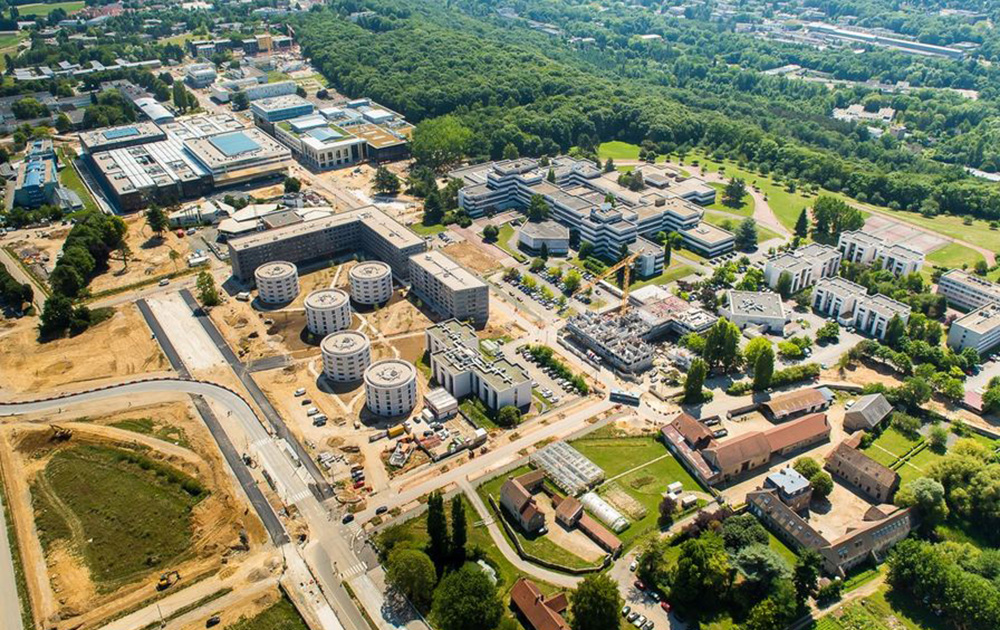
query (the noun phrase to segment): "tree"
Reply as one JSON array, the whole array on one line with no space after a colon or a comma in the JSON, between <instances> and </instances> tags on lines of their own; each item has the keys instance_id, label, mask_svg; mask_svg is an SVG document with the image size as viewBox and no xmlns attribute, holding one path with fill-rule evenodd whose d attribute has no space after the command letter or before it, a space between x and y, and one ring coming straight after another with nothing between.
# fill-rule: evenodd
<instances>
[{"instance_id":1,"label":"tree","mask_svg":"<svg viewBox=\"0 0 1000 630\"><path fill-rule=\"evenodd\" d=\"M782 299L787 299L791 296L793 285L793 277L788 271L782 271L777 282L776 289Z\"/></svg>"},{"instance_id":2,"label":"tree","mask_svg":"<svg viewBox=\"0 0 1000 630\"><path fill-rule=\"evenodd\" d=\"M765 390L770 386L774 370L774 352L769 345L758 357L754 365L753 388L756 392Z\"/></svg>"},{"instance_id":3,"label":"tree","mask_svg":"<svg viewBox=\"0 0 1000 630\"><path fill-rule=\"evenodd\" d=\"M455 566L462 566L466 560L467 554L466 544L468 535L465 509L461 494L454 496L451 500L451 513L452 517L451 528L451 552L452 560Z\"/></svg>"},{"instance_id":4,"label":"tree","mask_svg":"<svg viewBox=\"0 0 1000 630\"><path fill-rule=\"evenodd\" d=\"M736 553L733 559L735 567L743 577L746 585L759 596L766 594L777 580L791 578L791 569L786 561L765 543L749 545Z\"/></svg>"},{"instance_id":5,"label":"tree","mask_svg":"<svg viewBox=\"0 0 1000 630\"><path fill-rule=\"evenodd\" d=\"M499 229L495 225L489 224L484 227L483 232L483 237L485 241L490 242L494 242L497 240L499 233Z\"/></svg>"},{"instance_id":6,"label":"tree","mask_svg":"<svg viewBox=\"0 0 1000 630\"><path fill-rule=\"evenodd\" d=\"M578 255L581 260L584 260L590 257L594 253L594 248L593 244L587 241L582 241L579 246Z\"/></svg>"},{"instance_id":7,"label":"tree","mask_svg":"<svg viewBox=\"0 0 1000 630\"><path fill-rule=\"evenodd\" d=\"M819 343L833 342L839 339L840 327L836 321L830 321L823 324L816 332L816 341Z\"/></svg>"},{"instance_id":8,"label":"tree","mask_svg":"<svg viewBox=\"0 0 1000 630\"><path fill-rule=\"evenodd\" d=\"M175 272L177 269L177 264L181 257L181 254L176 250L170 248L169 257L175 268Z\"/></svg>"},{"instance_id":9,"label":"tree","mask_svg":"<svg viewBox=\"0 0 1000 630\"><path fill-rule=\"evenodd\" d=\"M737 208L741 207L743 198L747 193L745 181L743 179L734 177L729 180L724 189L723 194L723 204L730 207Z\"/></svg>"},{"instance_id":10,"label":"tree","mask_svg":"<svg viewBox=\"0 0 1000 630\"><path fill-rule=\"evenodd\" d=\"M400 189L400 180L396 175L383 166L379 166L376 170L374 177L374 189L377 194L384 195L396 195Z\"/></svg>"},{"instance_id":11,"label":"tree","mask_svg":"<svg viewBox=\"0 0 1000 630\"><path fill-rule=\"evenodd\" d=\"M538 194L533 194L530 200L527 214L529 221L538 222L545 220L549 214L549 208L543 197Z\"/></svg>"},{"instance_id":12,"label":"tree","mask_svg":"<svg viewBox=\"0 0 1000 630\"><path fill-rule=\"evenodd\" d=\"M518 426L521 421L521 413L518 408L512 405L508 405L501 407L497 414L497 423L504 427L511 428Z\"/></svg>"},{"instance_id":13,"label":"tree","mask_svg":"<svg viewBox=\"0 0 1000 630\"><path fill-rule=\"evenodd\" d=\"M187 93L180 81L178 81L173 83L172 92L172 97L174 105L179 111L183 112L187 110L188 106Z\"/></svg>"},{"instance_id":14,"label":"tree","mask_svg":"<svg viewBox=\"0 0 1000 630\"><path fill-rule=\"evenodd\" d=\"M423 225L436 225L441 223L444 215L444 209L439 192L436 188L431 190L424 200L424 214L422 220Z\"/></svg>"},{"instance_id":15,"label":"tree","mask_svg":"<svg viewBox=\"0 0 1000 630\"><path fill-rule=\"evenodd\" d=\"M72 122L68 116L64 112L60 112L60 113L57 117L55 125L58 132L62 134L67 133L72 130Z\"/></svg>"},{"instance_id":16,"label":"tree","mask_svg":"<svg viewBox=\"0 0 1000 630\"><path fill-rule=\"evenodd\" d=\"M472 131L465 127L456 116L447 115L424 120L415 126L410 145L412 154L418 164L439 171L457 162L464 156L473 136Z\"/></svg>"},{"instance_id":17,"label":"tree","mask_svg":"<svg viewBox=\"0 0 1000 630\"><path fill-rule=\"evenodd\" d=\"M700 359L695 359L691 364L686 377L684 385L684 402L690 404L696 404L702 402L704 397L703 388L704 382L707 375L708 366L704 360Z\"/></svg>"},{"instance_id":18,"label":"tree","mask_svg":"<svg viewBox=\"0 0 1000 630\"><path fill-rule=\"evenodd\" d=\"M811 478L822 471L822 469L818 463L813 459L809 457L802 457L793 462L793 469L807 479Z\"/></svg>"},{"instance_id":19,"label":"tree","mask_svg":"<svg viewBox=\"0 0 1000 630\"><path fill-rule=\"evenodd\" d=\"M242 90L238 90L231 96L230 101L234 110L239 111L245 110L249 107L250 101L246 92Z\"/></svg>"},{"instance_id":20,"label":"tree","mask_svg":"<svg viewBox=\"0 0 1000 630\"><path fill-rule=\"evenodd\" d=\"M476 566L467 564L443 578L434 593L433 616L437 622L436 626L441 630L482 630L495 628L503 615L504 607L498 596L496 588L485 574Z\"/></svg>"},{"instance_id":21,"label":"tree","mask_svg":"<svg viewBox=\"0 0 1000 630\"><path fill-rule=\"evenodd\" d=\"M49 283L52 289L55 294L70 297L76 297L79 295L86 283L82 275L76 267L66 264L57 264L55 268L49 277Z\"/></svg>"},{"instance_id":22,"label":"tree","mask_svg":"<svg viewBox=\"0 0 1000 630\"><path fill-rule=\"evenodd\" d=\"M42 337L53 337L61 335L70 325L73 315L73 308L71 300L67 297L57 292L47 299L40 317L39 331Z\"/></svg>"},{"instance_id":23,"label":"tree","mask_svg":"<svg viewBox=\"0 0 1000 630\"><path fill-rule=\"evenodd\" d=\"M927 439L928 444L931 449L939 453L943 453L946 447L949 435L947 429L939 425L931 428L928 434Z\"/></svg>"},{"instance_id":24,"label":"tree","mask_svg":"<svg viewBox=\"0 0 1000 630\"><path fill-rule=\"evenodd\" d=\"M553 169L549 168L546 176L546 180L550 183L555 183L556 181L555 173Z\"/></svg>"},{"instance_id":25,"label":"tree","mask_svg":"<svg viewBox=\"0 0 1000 630\"><path fill-rule=\"evenodd\" d=\"M566 273L563 279L564 290L569 294L573 293L580 287L582 280L581 274L576 269L572 269Z\"/></svg>"},{"instance_id":26,"label":"tree","mask_svg":"<svg viewBox=\"0 0 1000 630\"><path fill-rule=\"evenodd\" d=\"M284 192L287 194L292 194L300 192L301 188L301 181L294 177L286 177L284 181Z\"/></svg>"},{"instance_id":27,"label":"tree","mask_svg":"<svg viewBox=\"0 0 1000 630\"><path fill-rule=\"evenodd\" d=\"M529 270L534 273L538 273L545 269L545 262L541 257L537 257L532 260L529 266Z\"/></svg>"},{"instance_id":28,"label":"tree","mask_svg":"<svg viewBox=\"0 0 1000 630\"><path fill-rule=\"evenodd\" d=\"M619 612L622 606L622 600L619 593L617 584L606 574L589 574L579 585L570 597L572 614L570 626L573 630L605 630L619 627Z\"/></svg>"},{"instance_id":29,"label":"tree","mask_svg":"<svg viewBox=\"0 0 1000 630\"><path fill-rule=\"evenodd\" d=\"M819 499L824 499L828 497L834 488L834 484L831 476L824 471L820 471L808 479L813 490L813 497Z\"/></svg>"},{"instance_id":30,"label":"tree","mask_svg":"<svg viewBox=\"0 0 1000 630\"><path fill-rule=\"evenodd\" d=\"M809 223L808 208L803 208L799 215L794 228L794 234L801 239L805 239L808 235Z\"/></svg>"},{"instance_id":31,"label":"tree","mask_svg":"<svg viewBox=\"0 0 1000 630\"><path fill-rule=\"evenodd\" d=\"M707 532L696 538L687 540L681 544L672 580L670 595L672 601L684 608L696 610L703 601L707 593L722 593L730 582L730 564L721 539L717 534Z\"/></svg>"},{"instance_id":32,"label":"tree","mask_svg":"<svg viewBox=\"0 0 1000 630\"><path fill-rule=\"evenodd\" d=\"M168 220L165 212L157 205L151 205L146 212L146 222L149 227L156 236L161 237L168 227Z\"/></svg>"},{"instance_id":33,"label":"tree","mask_svg":"<svg viewBox=\"0 0 1000 630\"><path fill-rule=\"evenodd\" d=\"M726 549L732 552L737 552L745 548L755 545L767 545L769 541L768 533L754 515L747 513L727 518L722 524L721 533Z\"/></svg>"},{"instance_id":34,"label":"tree","mask_svg":"<svg viewBox=\"0 0 1000 630\"><path fill-rule=\"evenodd\" d=\"M616 168L613 160L610 156L606 162L604 166L604 172L607 173L613 172Z\"/></svg>"},{"instance_id":35,"label":"tree","mask_svg":"<svg viewBox=\"0 0 1000 630\"><path fill-rule=\"evenodd\" d=\"M441 574L449 556L451 546L442 496L439 492L434 492L428 497L427 524L427 530L429 538L428 549L428 554Z\"/></svg>"},{"instance_id":36,"label":"tree","mask_svg":"<svg viewBox=\"0 0 1000 630\"><path fill-rule=\"evenodd\" d=\"M793 581L797 599L800 607L804 606L808 598L817 588L822 559L817 551L808 548L800 550L793 573Z\"/></svg>"},{"instance_id":37,"label":"tree","mask_svg":"<svg viewBox=\"0 0 1000 630\"><path fill-rule=\"evenodd\" d=\"M638 555L636 574L640 579L652 588L659 588L668 583L670 579L670 572L669 565L665 560L666 554L671 553L672 549L669 541L665 538L653 537L646 545Z\"/></svg>"},{"instance_id":38,"label":"tree","mask_svg":"<svg viewBox=\"0 0 1000 630\"><path fill-rule=\"evenodd\" d=\"M903 485L895 495L894 502L901 507L913 507L920 516L921 524L925 531L931 531L948 516L949 510L946 500L945 488L941 482L927 477L921 477Z\"/></svg>"},{"instance_id":39,"label":"tree","mask_svg":"<svg viewBox=\"0 0 1000 630\"><path fill-rule=\"evenodd\" d=\"M736 247L744 251L750 251L756 249L758 242L758 232L756 222L752 217L747 217L740 223L735 236L735 241Z\"/></svg>"},{"instance_id":40,"label":"tree","mask_svg":"<svg viewBox=\"0 0 1000 630\"><path fill-rule=\"evenodd\" d=\"M437 580L435 566L427 554L419 550L406 548L398 548L391 552L386 563L386 582L389 587L404 595L408 599L419 609L426 612L432 600L432 596Z\"/></svg>"},{"instance_id":41,"label":"tree","mask_svg":"<svg viewBox=\"0 0 1000 630\"><path fill-rule=\"evenodd\" d=\"M659 504L659 515L658 522L661 528L668 526L672 523L674 515L677 509L677 503L675 497L668 495L664 495Z\"/></svg>"},{"instance_id":42,"label":"tree","mask_svg":"<svg viewBox=\"0 0 1000 630\"><path fill-rule=\"evenodd\" d=\"M216 287L214 277L207 271L203 271L198 274L196 282L196 287L198 291L199 300L203 306L209 307L218 305L220 302L220 297Z\"/></svg>"},{"instance_id":43,"label":"tree","mask_svg":"<svg viewBox=\"0 0 1000 630\"><path fill-rule=\"evenodd\" d=\"M739 328L727 319L723 317L718 320L706 334L705 339L706 344L703 357L710 367L720 367L727 372L737 368L742 360L739 348L741 334Z\"/></svg>"},{"instance_id":44,"label":"tree","mask_svg":"<svg viewBox=\"0 0 1000 630\"><path fill-rule=\"evenodd\" d=\"M752 368L761 354L769 350L773 353L772 343L766 337L756 337L748 342L743 351L743 355L747 365Z\"/></svg>"},{"instance_id":45,"label":"tree","mask_svg":"<svg viewBox=\"0 0 1000 630\"><path fill-rule=\"evenodd\" d=\"M519 151L517 146L512 143L508 143L503 147L502 158L504 160L514 160L520 157Z\"/></svg>"},{"instance_id":46,"label":"tree","mask_svg":"<svg viewBox=\"0 0 1000 630\"><path fill-rule=\"evenodd\" d=\"M542 260L547 260L549 256L549 252L547 243L543 242L540 249L539 255Z\"/></svg>"}]
</instances>

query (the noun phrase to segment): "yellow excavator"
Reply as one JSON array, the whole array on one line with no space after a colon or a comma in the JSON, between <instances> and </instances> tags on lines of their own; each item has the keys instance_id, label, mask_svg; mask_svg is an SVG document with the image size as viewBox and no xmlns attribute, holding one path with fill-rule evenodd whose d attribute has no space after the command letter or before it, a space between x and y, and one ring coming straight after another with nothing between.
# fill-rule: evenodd
<instances>
[{"instance_id":1,"label":"yellow excavator","mask_svg":"<svg viewBox=\"0 0 1000 630\"><path fill-rule=\"evenodd\" d=\"M162 574L160 577L156 587L159 592L165 590L180 580L181 576L178 571L174 570Z\"/></svg>"}]
</instances>

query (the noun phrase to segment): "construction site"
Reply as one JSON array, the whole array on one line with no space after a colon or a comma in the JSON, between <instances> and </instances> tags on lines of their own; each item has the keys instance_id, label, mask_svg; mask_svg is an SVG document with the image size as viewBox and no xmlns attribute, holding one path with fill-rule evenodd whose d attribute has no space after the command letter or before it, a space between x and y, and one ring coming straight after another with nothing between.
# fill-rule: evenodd
<instances>
[{"instance_id":1,"label":"construction site","mask_svg":"<svg viewBox=\"0 0 1000 630\"><path fill-rule=\"evenodd\" d=\"M191 587L193 601L210 596L221 597L241 588L258 597L276 589L276 577L280 569L280 556L269 543L264 528L236 485L212 438L196 415L188 397L175 394L148 395L141 406L124 398L85 404L69 412L21 417L0 426L0 463L11 524L15 531L33 615L44 627L58 629L101 627L113 619L148 607L165 597Z\"/></svg>"}]
</instances>

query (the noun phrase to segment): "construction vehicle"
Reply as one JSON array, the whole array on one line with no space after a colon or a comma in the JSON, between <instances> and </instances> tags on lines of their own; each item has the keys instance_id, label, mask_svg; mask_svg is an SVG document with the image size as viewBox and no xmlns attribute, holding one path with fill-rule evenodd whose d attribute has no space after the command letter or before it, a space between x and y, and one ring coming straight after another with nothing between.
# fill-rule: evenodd
<instances>
[{"instance_id":1,"label":"construction vehicle","mask_svg":"<svg viewBox=\"0 0 1000 630\"><path fill-rule=\"evenodd\" d=\"M590 282L577 288L569 295L572 297L580 293L585 293L593 288L600 282L606 279L621 270L623 270L623 279L621 303L619 310L619 314L624 315L627 311L629 304L628 300L630 289L629 289L633 264L639 256L639 253L633 253L607 269L602 273L598 275Z\"/></svg>"},{"instance_id":2,"label":"construction vehicle","mask_svg":"<svg viewBox=\"0 0 1000 630\"><path fill-rule=\"evenodd\" d=\"M54 424L50 426L52 433L51 441L58 442L69 440L72 436L72 430Z\"/></svg>"},{"instance_id":3,"label":"construction vehicle","mask_svg":"<svg viewBox=\"0 0 1000 630\"><path fill-rule=\"evenodd\" d=\"M158 591L163 591L170 587L181 579L181 576L178 571L174 570L162 574L160 577L156 587Z\"/></svg>"}]
</instances>

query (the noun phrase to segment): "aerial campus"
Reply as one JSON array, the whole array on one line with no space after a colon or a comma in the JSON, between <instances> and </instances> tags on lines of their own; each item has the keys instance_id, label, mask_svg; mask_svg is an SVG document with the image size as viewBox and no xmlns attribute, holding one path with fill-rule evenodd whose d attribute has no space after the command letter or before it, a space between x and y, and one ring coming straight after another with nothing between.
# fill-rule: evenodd
<instances>
[{"instance_id":1,"label":"aerial campus","mask_svg":"<svg viewBox=\"0 0 1000 630\"><path fill-rule=\"evenodd\" d=\"M493 2L477 0L102 2L6 4L1 15L0 172L0 624L1 630L251 630L928 630L1000 628L1000 507L1000 141L995 140L999 9L865 0L846 10L798 2Z\"/></svg>"}]
</instances>

